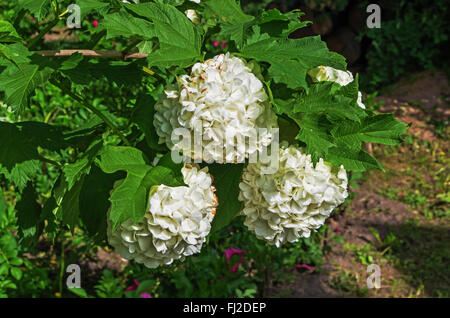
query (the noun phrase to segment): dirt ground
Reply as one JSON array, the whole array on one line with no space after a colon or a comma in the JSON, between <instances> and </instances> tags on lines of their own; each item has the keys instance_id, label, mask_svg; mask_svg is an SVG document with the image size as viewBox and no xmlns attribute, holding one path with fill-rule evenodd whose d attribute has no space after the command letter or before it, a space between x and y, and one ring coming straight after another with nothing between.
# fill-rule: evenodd
<instances>
[{"instance_id":1,"label":"dirt ground","mask_svg":"<svg viewBox=\"0 0 450 318\"><path fill-rule=\"evenodd\" d=\"M400 120L411 125L407 142L396 148L374 146L371 150L387 172L372 171L358 181L359 187L352 189L357 195L343 209L328 220L329 233L325 243L324 265L312 272L292 272L294 279L289 282L278 282L268 287L265 295L276 297L415 297L441 296L449 297L450 231L448 196L449 174L449 160L447 151L450 145L448 124L450 88L446 76L440 73L422 72L400 82L384 91L374 102L382 112L392 112ZM379 265L381 270L381 285L379 289L367 289L367 266L371 263Z\"/></svg>"}]
</instances>

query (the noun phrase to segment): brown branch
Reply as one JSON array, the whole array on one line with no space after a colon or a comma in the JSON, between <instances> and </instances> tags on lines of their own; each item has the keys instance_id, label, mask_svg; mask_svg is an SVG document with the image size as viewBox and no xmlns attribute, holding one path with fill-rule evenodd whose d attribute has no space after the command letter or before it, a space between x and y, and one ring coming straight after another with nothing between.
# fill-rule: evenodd
<instances>
[{"instance_id":1,"label":"brown branch","mask_svg":"<svg viewBox=\"0 0 450 318\"><path fill-rule=\"evenodd\" d=\"M107 51L89 50L77 49L72 49L70 50L63 50L55 51L57 50L36 51L34 52L40 55L47 57L61 57L70 56L75 53L80 53L86 57L96 57L112 59L125 59L123 60L132 59L138 59L145 58L149 55L145 53L126 53L119 51L115 51L111 50Z\"/></svg>"}]
</instances>

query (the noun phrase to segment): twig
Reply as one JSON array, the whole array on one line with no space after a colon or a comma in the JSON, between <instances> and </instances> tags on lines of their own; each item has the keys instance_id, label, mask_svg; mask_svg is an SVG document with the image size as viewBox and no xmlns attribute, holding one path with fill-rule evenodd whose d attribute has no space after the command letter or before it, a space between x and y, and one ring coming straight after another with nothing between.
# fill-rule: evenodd
<instances>
[{"instance_id":1,"label":"twig","mask_svg":"<svg viewBox=\"0 0 450 318\"><path fill-rule=\"evenodd\" d=\"M57 166L58 168L62 168L61 164L60 164L57 162L53 160L46 158L42 156L39 156L39 160L45 163L47 163Z\"/></svg>"},{"instance_id":2,"label":"twig","mask_svg":"<svg viewBox=\"0 0 450 318\"><path fill-rule=\"evenodd\" d=\"M36 54L47 57L62 57L71 56L72 54L79 53L86 57L94 57L114 59L125 59L123 60L132 59L138 59L145 58L149 55L145 53L124 53L120 51L109 50L109 51L90 50L82 49L71 49L69 50L55 50L35 51Z\"/></svg>"}]
</instances>

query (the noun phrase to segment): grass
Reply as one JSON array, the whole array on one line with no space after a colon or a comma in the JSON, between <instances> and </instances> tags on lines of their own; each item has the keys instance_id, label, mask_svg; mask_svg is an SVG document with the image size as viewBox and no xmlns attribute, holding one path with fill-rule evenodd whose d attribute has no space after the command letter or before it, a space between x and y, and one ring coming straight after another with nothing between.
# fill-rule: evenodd
<instances>
[{"instance_id":1,"label":"grass","mask_svg":"<svg viewBox=\"0 0 450 318\"><path fill-rule=\"evenodd\" d=\"M450 240L450 231L448 227L442 226L432 226L428 224L422 224L416 219L410 219L404 224L392 232L395 237L390 244L392 247L386 257L404 274L404 278L413 286L419 289L423 289L428 295L437 297L441 296L446 297L450 297L450 267L448 266L450 259L450 248L448 243Z\"/></svg>"},{"instance_id":2,"label":"grass","mask_svg":"<svg viewBox=\"0 0 450 318\"><path fill-rule=\"evenodd\" d=\"M382 174L378 173L371 173L372 178L376 179L376 192L390 199L399 201L407 204L411 209L411 211L417 211L428 219L439 218L450 218L449 201L449 186L450 182L449 173L450 161L446 154L443 150L447 148L447 140L442 139L431 142L422 140L410 133L405 139L405 144L401 147L377 147L375 150L375 155L386 169L386 173Z\"/></svg>"},{"instance_id":3,"label":"grass","mask_svg":"<svg viewBox=\"0 0 450 318\"><path fill-rule=\"evenodd\" d=\"M446 151L449 147L449 131L448 122L438 118L419 118L415 124L416 130L406 136L402 145L398 147L379 146L373 147L374 155L385 168L385 172L372 171L361 177L366 193L377 194L387 199L379 206L367 208L363 214L382 213L401 219L400 224L391 226L382 236L374 227L368 227L372 234L371 243L362 244L352 238L338 240L340 245L333 247L343 251L336 253L345 259L335 263L335 267L330 274L330 286L338 290L342 296L366 297L370 296L397 297L450 297L450 197L449 193L450 177L450 161ZM365 270L369 264L379 264L382 272L382 290L366 289ZM370 109L377 109L383 104L375 102L375 93L367 103ZM354 221L355 213L349 203L345 214ZM421 108L421 102L409 104L414 107ZM396 207L406 208L402 214Z\"/></svg>"},{"instance_id":4,"label":"grass","mask_svg":"<svg viewBox=\"0 0 450 318\"><path fill-rule=\"evenodd\" d=\"M341 269L339 272L334 274L331 278L329 283L331 287L339 291L341 296L364 297L369 296L369 289L363 286L363 280L361 276L357 273L351 272L345 269Z\"/></svg>"}]
</instances>

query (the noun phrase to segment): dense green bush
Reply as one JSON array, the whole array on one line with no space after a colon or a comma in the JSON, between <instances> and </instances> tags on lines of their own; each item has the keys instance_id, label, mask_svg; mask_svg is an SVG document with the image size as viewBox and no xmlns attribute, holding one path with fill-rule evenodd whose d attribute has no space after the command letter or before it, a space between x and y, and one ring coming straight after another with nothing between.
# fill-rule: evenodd
<instances>
[{"instance_id":1,"label":"dense green bush","mask_svg":"<svg viewBox=\"0 0 450 318\"><path fill-rule=\"evenodd\" d=\"M361 77L361 87L368 92L394 82L404 75L418 70L427 69L449 70L449 61L446 50L448 46L448 35L450 16L450 5L448 1L442 0L435 1L422 0L418 1L398 1L382 7L381 14L381 28L368 29L367 36L372 42L366 56L368 65L364 73Z\"/></svg>"}]
</instances>

